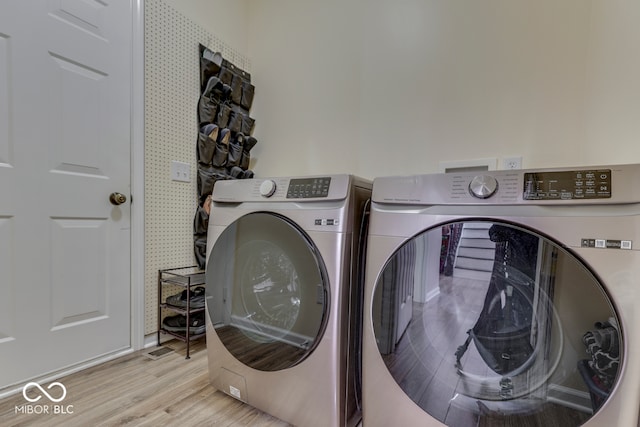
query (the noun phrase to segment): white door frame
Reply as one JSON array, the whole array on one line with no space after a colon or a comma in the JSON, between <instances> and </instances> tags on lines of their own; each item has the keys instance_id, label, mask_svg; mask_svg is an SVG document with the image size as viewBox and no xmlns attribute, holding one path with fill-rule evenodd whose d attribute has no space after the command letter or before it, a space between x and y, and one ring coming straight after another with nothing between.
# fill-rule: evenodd
<instances>
[{"instance_id":1,"label":"white door frame","mask_svg":"<svg viewBox=\"0 0 640 427\"><path fill-rule=\"evenodd\" d=\"M144 210L144 103L144 0L132 0L133 29L132 34L132 110L131 166L131 191L132 195L131 214L131 326L131 342L132 350L138 350L144 348L145 315L145 296Z\"/></svg>"}]
</instances>

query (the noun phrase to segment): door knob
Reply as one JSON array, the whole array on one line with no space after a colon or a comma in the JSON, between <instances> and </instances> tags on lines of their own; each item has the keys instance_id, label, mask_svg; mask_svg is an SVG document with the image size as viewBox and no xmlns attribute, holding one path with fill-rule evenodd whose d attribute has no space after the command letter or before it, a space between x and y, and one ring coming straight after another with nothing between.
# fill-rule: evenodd
<instances>
[{"instance_id":1,"label":"door knob","mask_svg":"<svg viewBox=\"0 0 640 427\"><path fill-rule=\"evenodd\" d=\"M113 205L117 206L121 204L126 202L127 199L126 196L120 193L115 192L110 194L109 199L109 200Z\"/></svg>"}]
</instances>

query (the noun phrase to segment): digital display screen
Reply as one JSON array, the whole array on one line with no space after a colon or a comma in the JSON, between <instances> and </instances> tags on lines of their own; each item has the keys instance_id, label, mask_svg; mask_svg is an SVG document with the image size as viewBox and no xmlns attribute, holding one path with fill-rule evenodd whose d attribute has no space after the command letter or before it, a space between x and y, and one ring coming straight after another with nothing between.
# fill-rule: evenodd
<instances>
[{"instance_id":1,"label":"digital display screen","mask_svg":"<svg viewBox=\"0 0 640 427\"><path fill-rule=\"evenodd\" d=\"M523 198L526 200L560 200L583 199L599 199L611 197L611 169L597 170L561 171L526 173L524 175L524 183Z\"/></svg>"},{"instance_id":2,"label":"digital display screen","mask_svg":"<svg viewBox=\"0 0 640 427\"><path fill-rule=\"evenodd\" d=\"M286 199L320 198L328 196L331 179L330 177L322 177L318 178L311 178L291 179L288 187Z\"/></svg>"}]
</instances>

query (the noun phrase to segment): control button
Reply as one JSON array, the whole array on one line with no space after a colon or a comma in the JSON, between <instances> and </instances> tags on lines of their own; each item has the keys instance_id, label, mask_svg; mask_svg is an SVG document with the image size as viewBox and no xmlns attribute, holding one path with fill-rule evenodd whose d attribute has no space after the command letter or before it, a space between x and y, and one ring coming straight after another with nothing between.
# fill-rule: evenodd
<instances>
[{"instance_id":1,"label":"control button","mask_svg":"<svg viewBox=\"0 0 640 427\"><path fill-rule=\"evenodd\" d=\"M492 176L486 175L480 175L473 178L468 187L471 195L481 199L485 199L490 197L495 194L498 188L498 183L496 179Z\"/></svg>"},{"instance_id":2,"label":"control button","mask_svg":"<svg viewBox=\"0 0 640 427\"><path fill-rule=\"evenodd\" d=\"M265 180L260 186L260 195L264 197L270 197L275 193L276 189L276 183L272 180Z\"/></svg>"},{"instance_id":3,"label":"control button","mask_svg":"<svg viewBox=\"0 0 640 427\"><path fill-rule=\"evenodd\" d=\"M581 240L581 247L584 247L591 248L595 247L595 239L584 238L582 239Z\"/></svg>"}]
</instances>

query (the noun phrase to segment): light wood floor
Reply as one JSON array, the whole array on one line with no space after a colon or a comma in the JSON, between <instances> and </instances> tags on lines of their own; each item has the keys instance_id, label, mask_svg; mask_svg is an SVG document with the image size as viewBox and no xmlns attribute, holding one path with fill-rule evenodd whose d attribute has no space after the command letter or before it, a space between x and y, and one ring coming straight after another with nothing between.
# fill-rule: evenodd
<instances>
[{"instance_id":1,"label":"light wood floor","mask_svg":"<svg viewBox=\"0 0 640 427\"><path fill-rule=\"evenodd\" d=\"M155 361L143 354L155 348L129 355L57 380L67 388L67 394L64 400L58 404L53 403L44 397L37 403L28 403L21 393L0 401L0 426L54 426L77 427L100 426L242 426L288 426L288 424L215 390L208 382L207 356L204 339L191 344L191 359L185 360L184 344L176 340L163 344L174 350ZM55 404L66 408L72 404L72 414L30 414L16 413L16 408L25 405L47 405L51 413ZM54 387L50 391L53 396L58 389Z\"/></svg>"}]
</instances>

